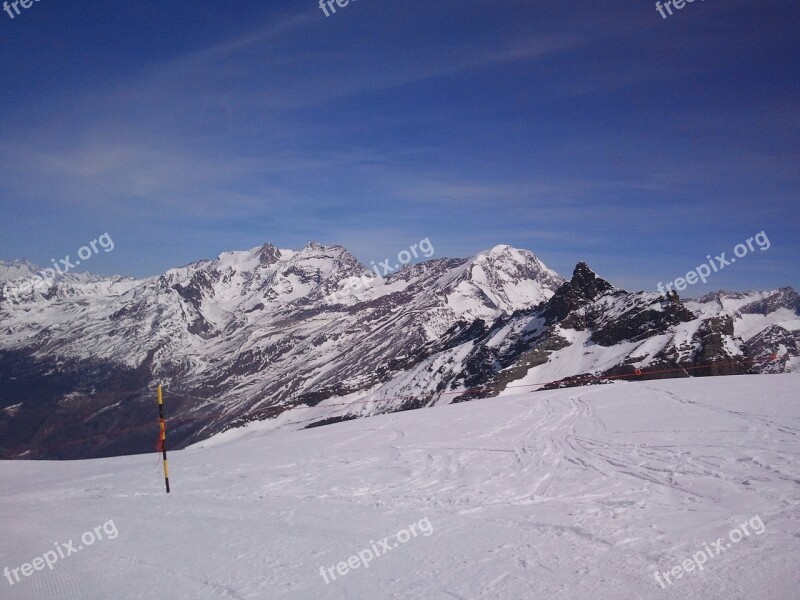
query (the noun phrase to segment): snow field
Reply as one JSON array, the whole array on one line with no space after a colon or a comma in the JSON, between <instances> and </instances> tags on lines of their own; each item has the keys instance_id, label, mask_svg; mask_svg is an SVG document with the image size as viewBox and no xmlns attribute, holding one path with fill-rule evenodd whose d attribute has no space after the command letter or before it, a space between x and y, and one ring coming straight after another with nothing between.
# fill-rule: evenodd
<instances>
[{"instance_id":1,"label":"snow field","mask_svg":"<svg viewBox=\"0 0 800 600\"><path fill-rule=\"evenodd\" d=\"M231 435L169 455L173 493L166 497L157 454L75 462L0 462L0 507L5 531L0 541L0 568L17 566L111 518L120 533L13 585L0 578L0 595L4 600L213 599L477 599L510 600L562 598L571 599L725 598L796 599L800 588L800 375L763 375L639 382L529 393L370 418L302 431L260 431L256 423ZM757 514L764 522L763 534L751 535L663 589L653 575L668 570ZM319 569L335 565L423 518L430 520L432 535L413 537L372 561L368 568L356 568L326 584Z\"/></svg>"}]
</instances>

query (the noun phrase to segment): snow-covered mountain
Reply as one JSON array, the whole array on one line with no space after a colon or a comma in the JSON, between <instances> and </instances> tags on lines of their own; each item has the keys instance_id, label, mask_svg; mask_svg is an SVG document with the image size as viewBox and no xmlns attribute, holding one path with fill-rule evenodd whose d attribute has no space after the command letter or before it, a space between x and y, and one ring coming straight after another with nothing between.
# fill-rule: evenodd
<instances>
[{"instance_id":1,"label":"snow-covered mountain","mask_svg":"<svg viewBox=\"0 0 800 600\"><path fill-rule=\"evenodd\" d=\"M153 385L164 382L172 444L183 445L251 420L270 419L270 426L305 427L375 414L469 399L478 394L501 394L522 386L529 389L602 381L599 377L635 376L645 378L798 370L798 296L791 288L741 295L724 293L687 303L645 292L631 293L612 287L581 262L568 283L529 252L502 245L467 259L435 259L405 268L385 278L378 277L344 248L311 243L298 251L266 245L242 252L230 252L141 280L69 274L22 293L10 294L36 267L27 263L0 263L0 425L0 456L80 457L146 451L153 444Z\"/></svg>"},{"instance_id":2,"label":"snow-covered mountain","mask_svg":"<svg viewBox=\"0 0 800 600\"><path fill-rule=\"evenodd\" d=\"M686 304L690 309L701 314L733 318L735 334L743 340L746 352L755 362L763 365L759 372L774 373L789 371L800 371L800 325L797 320L800 313L800 295L788 286L774 291L741 293L719 292L707 295Z\"/></svg>"}]
</instances>

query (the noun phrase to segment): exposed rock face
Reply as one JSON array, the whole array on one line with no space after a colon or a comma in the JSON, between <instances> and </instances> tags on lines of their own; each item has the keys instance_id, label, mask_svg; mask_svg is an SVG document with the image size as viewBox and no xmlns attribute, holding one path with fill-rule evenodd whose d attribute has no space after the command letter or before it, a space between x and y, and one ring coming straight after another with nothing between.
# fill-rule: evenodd
<instances>
[{"instance_id":1,"label":"exposed rock face","mask_svg":"<svg viewBox=\"0 0 800 600\"><path fill-rule=\"evenodd\" d=\"M268 267L278 262L281 257L281 252L271 244L267 243L258 251L259 265L262 269Z\"/></svg>"},{"instance_id":2,"label":"exposed rock face","mask_svg":"<svg viewBox=\"0 0 800 600\"><path fill-rule=\"evenodd\" d=\"M559 322L563 320L576 310L584 306L599 296L614 289L611 284L599 277L583 262L579 262L574 269L572 279L564 284L558 289L546 308L543 312L543 316L551 322Z\"/></svg>"},{"instance_id":3,"label":"exposed rock face","mask_svg":"<svg viewBox=\"0 0 800 600\"><path fill-rule=\"evenodd\" d=\"M731 347L729 343L734 335L733 319L729 316L705 319L697 330L696 338L699 342L699 346L693 358L693 366L701 367L700 375L730 375L746 373L750 370L750 362L745 353L743 357L731 356ZM707 369L704 365L710 365Z\"/></svg>"},{"instance_id":4,"label":"exposed rock face","mask_svg":"<svg viewBox=\"0 0 800 600\"><path fill-rule=\"evenodd\" d=\"M770 325L747 341L745 345L747 354L753 358L756 364L762 364L766 366L759 372L770 373L781 373L786 371L791 362L797 362L800 355L800 329L790 331L779 325Z\"/></svg>"}]
</instances>

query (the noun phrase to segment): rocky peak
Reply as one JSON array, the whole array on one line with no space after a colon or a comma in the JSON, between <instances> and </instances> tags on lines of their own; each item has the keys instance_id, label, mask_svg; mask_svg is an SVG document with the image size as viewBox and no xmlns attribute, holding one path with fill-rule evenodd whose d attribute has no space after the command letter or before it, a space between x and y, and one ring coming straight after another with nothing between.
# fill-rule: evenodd
<instances>
[{"instance_id":1,"label":"rocky peak","mask_svg":"<svg viewBox=\"0 0 800 600\"><path fill-rule=\"evenodd\" d=\"M579 262L574 269L572 278L569 283L573 289L583 294L589 301L610 290L614 288L610 283L596 275L588 266L585 262Z\"/></svg>"},{"instance_id":2,"label":"rocky peak","mask_svg":"<svg viewBox=\"0 0 800 600\"><path fill-rule=\"evenodd\" d=\"M311 252L312 251L318 251L326 249L326 247L320 243L315 241L310 241L304 246L302 250Z\"/></svg>"},{"instance_id":3,"label":"rocky peak","mask_svg":"<svg viewBox=\"0 0 800 600\"><path fill-rule=\"evenodd\" d=\"M271 244L268 243L261 247L258 253L260 267L267 267L278 262L281 256L281 251Z\"/></svg>"},{"instance_id":4,"label":"rocky peak","mask_svg":"<svg viewBox=\"0 0 800 600\"><path fill-rule=\"evenodd\" d=\"M587 304L598 297L614 288L610 283L596 275L585 262L579 262L574 269L572 279L562 285L548 302L543 314L549 321L557 322L562 320L575 310Z\"/></svg>"}]
</instances>

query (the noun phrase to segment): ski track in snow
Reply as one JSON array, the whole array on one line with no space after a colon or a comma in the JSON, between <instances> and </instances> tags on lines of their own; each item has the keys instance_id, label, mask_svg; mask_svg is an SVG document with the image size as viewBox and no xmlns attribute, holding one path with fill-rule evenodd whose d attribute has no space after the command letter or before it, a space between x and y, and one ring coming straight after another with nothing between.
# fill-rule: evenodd
<instances>
[{"instance_id":1,"label":"ski track in snow","mask_svg":"<svg viewBox=\"0 0 800 600\"><path fill-rule=\"evenodd\" d=\"M628 383L522 394L364 419L305 431L248 432L237 439L170 453L172 494L166 496L155 454L76 462L0 462L0 511L4 517L0 567L14 568L112 518L120 532L116 540L105 539L12 586L0 578L2 600L96 600L168 597L176 600L235 599L533 599L752 598L796 600L800 595L800 375L764 375ZM666 571L757 514L764 520L766 532L748 537L662 590L653 573ZM426 516L434 533L417 537L326 585L319 573Z\"/></svg>"}]
</instances>

